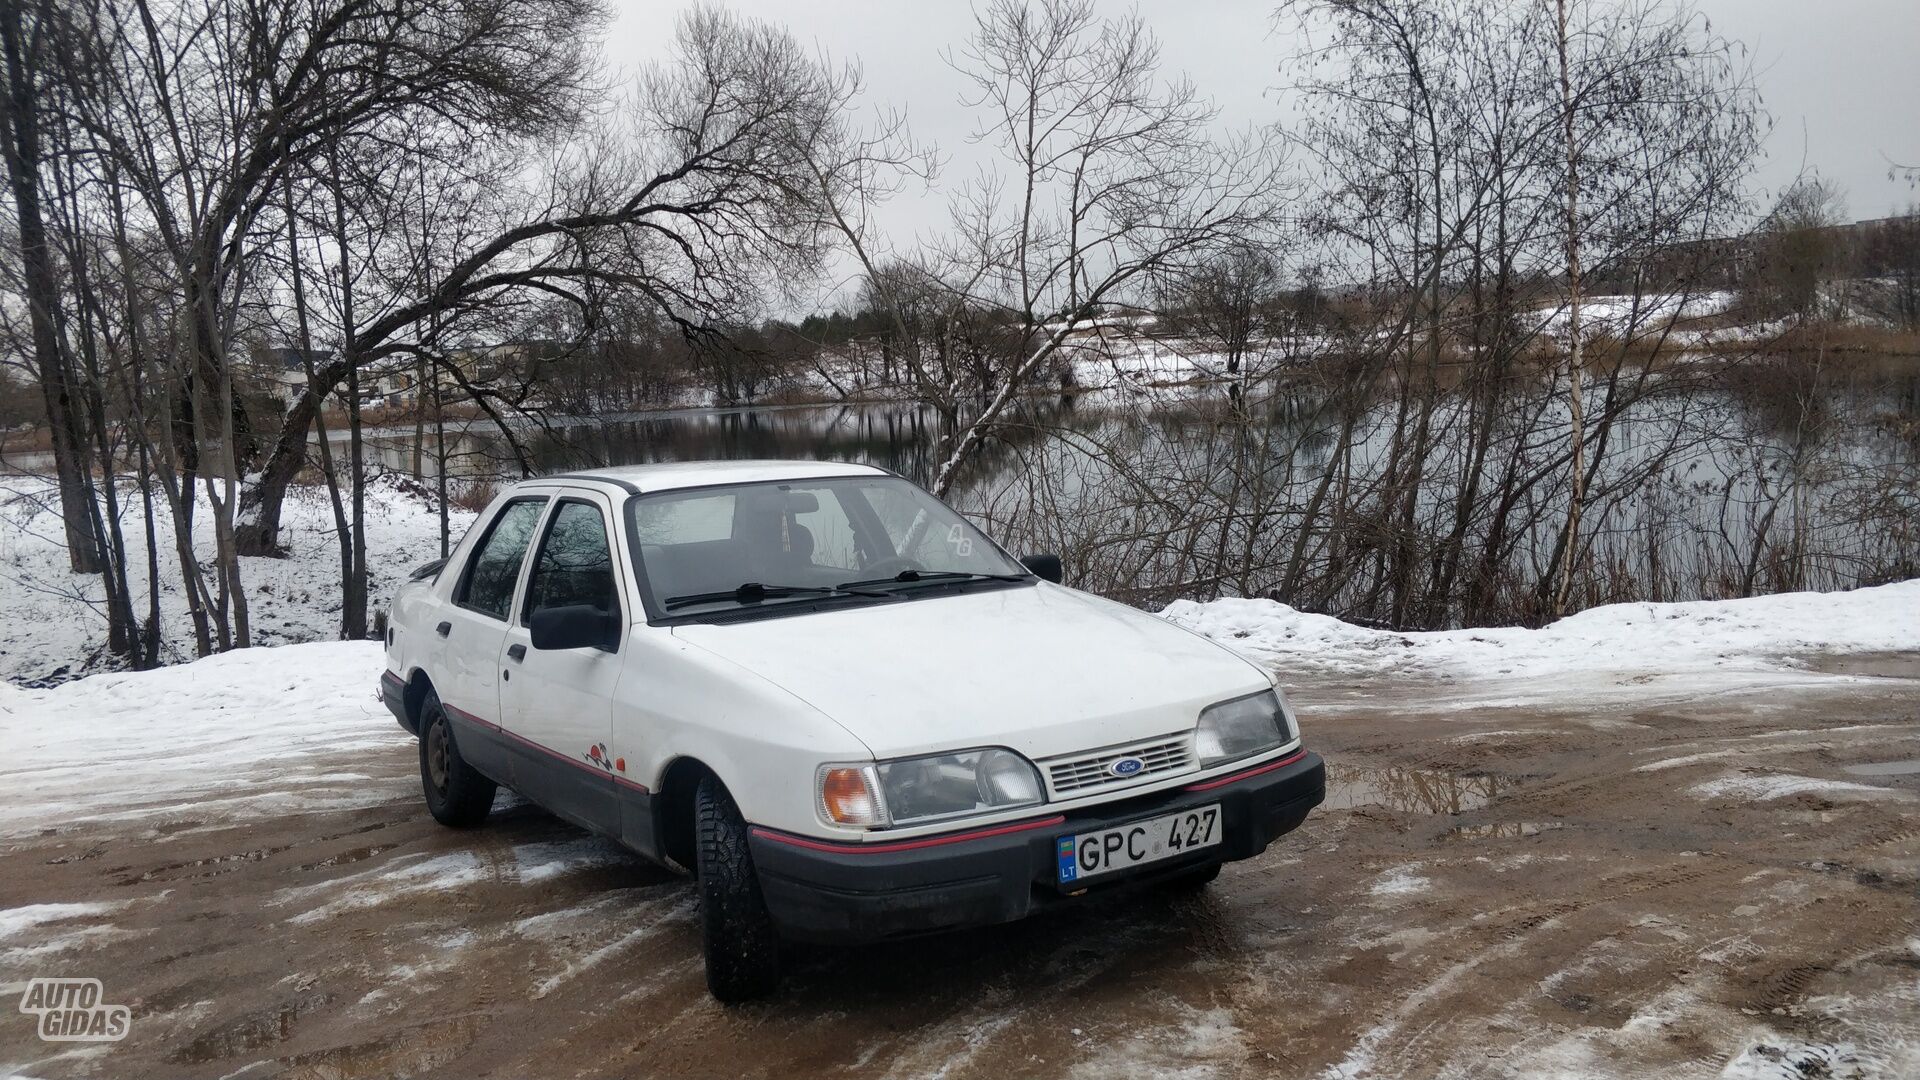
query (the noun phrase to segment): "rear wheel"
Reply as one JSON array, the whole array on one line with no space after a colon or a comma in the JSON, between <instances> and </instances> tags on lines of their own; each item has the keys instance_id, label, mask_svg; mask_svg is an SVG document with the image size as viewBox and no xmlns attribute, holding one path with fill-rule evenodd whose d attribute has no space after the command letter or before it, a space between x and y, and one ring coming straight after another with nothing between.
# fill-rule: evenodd
<instances>
[{"instance_id":1,"label":"rear wheel","mask_svg":"<svg viewBox=\"0 0 1920 1080\"><path fill-rule=\"evenodd\" d=\"M468 828L480 825L489 814L497 789L496 784L473 768L460 754L448 717L435 692L429 689L422 704L419 720L419 753L423 790L429 810L435 820L449 827Z\"/></svg>"},{"instance_id":2,"label":"rear wheel","mask_svg":"<svg viewBox=\"0 0 1920 1080\"><path fill-rule=\"evenodd\" d=\"M696 869L702 920L702 935L708 986L715 999L729 1004L771 995L780 982L779 942L763 898L749 850L747 827L732 797L717 779L707 775L698 782L695 807Z\"/></svg>"}]
</instances>

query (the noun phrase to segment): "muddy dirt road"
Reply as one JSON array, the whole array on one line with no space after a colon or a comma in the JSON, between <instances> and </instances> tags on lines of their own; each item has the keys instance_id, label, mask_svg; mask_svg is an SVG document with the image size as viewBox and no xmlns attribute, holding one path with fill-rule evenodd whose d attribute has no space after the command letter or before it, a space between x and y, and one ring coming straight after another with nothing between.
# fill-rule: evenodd
<instances>
[{"instance_id":1,"label":"muddy dirt road","mask_svg":"<svg viewBox=\"0 0 1920 1080\"><path fill-rule=\"evenodd\" d=\"M0 1063L29 1076L364 1077L393 1075L771 1077L1255 1076L1494 1077L1900 1077L1920 1074L1920 658L1896 655L1829 664L1830 675L1714 689L1659 687L1571 707L1502 703L1499 689L1404 683L1393 692L1325 682L1298 688L1309 738L1332 768L1330 803L1262 859L1234 865L1201 897L1101 904L1020 925L853 952L806 952L779 1000L727 1011L705 997L689 888L524 805L471 834L438 829L419 806L410 741L332 764L377 796L359 808L282 812L237 826L183 807L15 838L0 849ZM125 1042L77 1047L40 1043L12 1000L26 978L92 975L133 1014Z\"/></svg>"}]
</instances>

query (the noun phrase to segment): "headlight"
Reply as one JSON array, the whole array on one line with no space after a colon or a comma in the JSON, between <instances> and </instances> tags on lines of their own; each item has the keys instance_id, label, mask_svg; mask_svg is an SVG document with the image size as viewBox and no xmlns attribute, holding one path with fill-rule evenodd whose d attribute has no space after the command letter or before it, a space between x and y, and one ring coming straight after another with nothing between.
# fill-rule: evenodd
<instances>
[{"instance_id":1,"label":"headlight","mask_svg":"<svg viewBox=\"0 0 1920 1080\"><path fill-rule=\"evenodd\" d=\"M1215 704L1202 711L1196 730L1196 754L1202 769L1280 747L1294 738L1292 719L1279 692L1270 689L1256 694Z\"/></svg>"},{"instance_id":2,"label":"headlight","mask_svg":"<svg viewBox=\"0 0 1920 1080\"><path fill-rule=\"evenodd\" d=\"M1020 755L1002 748L988 748L862 765L825 765L818 771L819 806L824 820L835 824L856 826L909 825L1034 805L1042 801L1040 780L1036 769Z\"/></svg>"}]
</instances>

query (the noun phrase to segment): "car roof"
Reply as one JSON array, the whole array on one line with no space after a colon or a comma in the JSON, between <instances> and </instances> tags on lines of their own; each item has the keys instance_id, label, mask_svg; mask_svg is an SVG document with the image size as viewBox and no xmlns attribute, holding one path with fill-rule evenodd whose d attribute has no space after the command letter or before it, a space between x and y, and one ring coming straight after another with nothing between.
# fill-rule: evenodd
<instances>
[{"instance_id":1,"label":"car roof","mask_svg":"<svg viewBox=\"0 0 1920 1080\"><path fill-rule=\"evenodd\" d=\"M521 487L558 481L601 483L631 493L653 492L727 484L853 476L890 475L886 470L868 465L843 462L792 460L732 460L728 461L695 461L622 466L565 473L523 481Z\"/></svg>"}]
</instances>

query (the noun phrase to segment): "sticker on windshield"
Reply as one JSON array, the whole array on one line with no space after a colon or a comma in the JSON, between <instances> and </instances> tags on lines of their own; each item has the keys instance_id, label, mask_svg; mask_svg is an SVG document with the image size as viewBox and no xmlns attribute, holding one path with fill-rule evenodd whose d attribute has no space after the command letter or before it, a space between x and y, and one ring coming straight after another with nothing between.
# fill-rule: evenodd
<instances>
[{"instance_id":1,"label":"sticker on windshield","mask_svg":"<svg viewBox=\"0 0 1920 1080\"><path fill-rule=\"evenodd\" d=\"M952 547L957 555L964 558L971 555L973 546L970 537L966 535L961 524L955 523L949 527L946 539L947 543Z\"/></svg>"}]
</instances>

